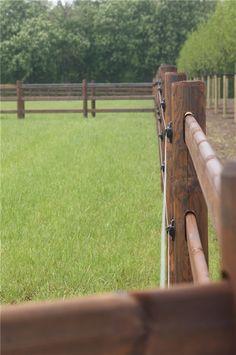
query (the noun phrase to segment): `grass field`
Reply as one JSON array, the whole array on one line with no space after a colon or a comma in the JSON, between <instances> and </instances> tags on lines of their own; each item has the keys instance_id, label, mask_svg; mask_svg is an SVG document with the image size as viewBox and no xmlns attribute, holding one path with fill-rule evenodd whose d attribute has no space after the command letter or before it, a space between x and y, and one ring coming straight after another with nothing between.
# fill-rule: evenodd
<instances>
[{"instance_id":1,"label":"grass field","mask_svg":"<svg viewBox=\"0 0 236 355\"><path fill-rule=\"evenodd\" d=\"M157 286L159 282L159 240L161 225L162 197L159 180L159 166L157 152L157 142L153 114L98 114L96 118L83 119L81 114L27 115L25 120L17 120L15 115L3 115L1 122L2 144L1 176L2 192L2 303L8 303L80 295L112 291L138 289ZM218 257L216 244L213 240L210 244L211 263L213 277L217 277ZM33 108L68 107L76 107L77 103L66 102L52 103L30 103ZM119 103L106 102L99 105L107 106L151 107L152 102Z\"/></svg>"}]
</instances>

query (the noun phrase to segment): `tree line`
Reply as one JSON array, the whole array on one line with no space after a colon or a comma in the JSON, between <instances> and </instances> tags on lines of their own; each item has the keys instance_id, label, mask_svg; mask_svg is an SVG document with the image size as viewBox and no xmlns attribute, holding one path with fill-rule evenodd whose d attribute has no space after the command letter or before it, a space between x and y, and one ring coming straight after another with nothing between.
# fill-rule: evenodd
<instances>
[{"instance_id":1,"label":"tree line","mask_svg":"<svg viewBox=\"0 0 236 355\"><path fill-rule=\"evenodd\" d=\"M1 49L1 83L8 83L20 80L27 82L80 82L84 78L100 81L150 81L157 67L163 62L174 64L181 48L189 33L197 28L199 23L203 23L214 10L216 5L216 1L199 0L192 1L188 0L175 1L171 0L75 0L71 3L63 4L59 0L55 6L50 0L2 0L0 13L1 33L0 45Z\"/></svg>"},{"instance_id":2,"label":"tree line","mask_svg":"<svg viewBox=\"0 0 236 355\"><path fill-rule=\"evenodd\" d=\"M218 3L215 11L211 14L206 22L199 25L197 29L190 34L183 47L182 47L178 61L178 69L185 71L190 75L195 76L218 73L226 74L235 72L236 58L236 5L235 1L224 1Z\"/></svg>"}]
</instances>

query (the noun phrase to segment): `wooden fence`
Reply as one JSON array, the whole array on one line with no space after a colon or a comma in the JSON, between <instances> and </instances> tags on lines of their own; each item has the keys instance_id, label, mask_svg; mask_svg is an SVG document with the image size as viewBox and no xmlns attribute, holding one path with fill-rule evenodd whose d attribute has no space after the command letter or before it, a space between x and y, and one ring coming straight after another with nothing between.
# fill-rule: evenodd
<instances>
[{"instance_id":1,"label":"wooden fence","mask_svg":"<svg viewBox=\"0 0 236 355\"><path fill-rule=\"evenodd\" d=\"M25 118L25 114L30 113L83 113L84 117L88 117L88 113L91 113L94 118L97 113L105 113L138 112L153 112L153 108L96 108L96 101L113 100L153 100L154 98L152 94L152 83L97 83L93 82L89 83L85 80L80 84L23 84L21 81L17 81L16 85L0 84L0 100L17 102L17 109L4 109L0 110L0 113L16 113L18 118ZM82 107L77 109L25 109L25 102L29 102L32 101L75 101L82 102ZM89 109L89 103L91 104Z\"/></svg>"},{"instance_id":2,"label":"wooden fence","mask_svg":"<svg viewBox=\"0 0 236 355\"><path fill-rule=\"evenodd\" d=\"M206 107L209 109L213 109L215 113L222 113L223 117L226 118L228 113L233 113L234 115L234 120L236 124L236 74L228 74L222 75L216 74L214 75L209 75L206 77L202 77L206 84L207 92L207 100ZM229 107L229 80L231 83L231 91L233 91L234 103L234 107ZM232 111L233 108L233 112Z\"/></svg>"},{"instance_id":3,"label":"wooden fence","mask_svg":"<svg viewBox=\"0 0 236 355\"><path fill-rule=\"evenodd\" d=\"M186 81L185 73L177 73L175 67L168 65L161 65L153 82L153 93L155 97L155 108L162 169L162 176L167 173L166 195L169 223L167 237L170 241L169 256L169 266L171 288L160 290L150 290L90 297L71 300L32 303L4 306L2 312L2 350L4 355L19 354L83 354L100 355L104 354L161 355L179 354L184 355L232 355L236 354L236 220L235 206L236 194L236 161L230 161L222 167L205 136L205 87L203 81ZM222 279L217 282L210 282L208 271L207 206L218 236L221 252Z\"/></svg>"}]
</instances>

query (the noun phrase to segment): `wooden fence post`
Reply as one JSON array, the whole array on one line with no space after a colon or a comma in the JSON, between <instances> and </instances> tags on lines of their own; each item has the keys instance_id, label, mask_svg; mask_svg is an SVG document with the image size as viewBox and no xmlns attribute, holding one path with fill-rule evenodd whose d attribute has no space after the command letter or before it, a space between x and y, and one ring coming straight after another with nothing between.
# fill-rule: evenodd
<instances>
[{"instance_id":1,"label":"wooden fence post","mask_svg":"<svg viewBox=\"0 0 236 355\"><path fill-rule=\"evenodd\" d=\"M214 113L217 113L218 111L218 80L217 75L214 75Z\"/></svg>"},{"instance_id":2,"label":"wooden fence post","mask_svg":"<svg viewBox=\"0 0 236 355\"><path fill-rule=\"evenodd\" d=\"M83 113L84 117L88 118L88 108L87 93L87 82L85 78L82 83L82 88L83 104Z\"/></svg>"},{"instance_id":3,"label":"wooden fence post","mask_svg":"<svg viewBox=\"0 0 236 355\"><path fill-rule=\"evenodd\" d=\"M165 73L168 72L177 72L177 70L176 66L167 64L161 64L158 70L156 78L160 83L161 87L161 99L162 99L164 106L165 104L165 96L164 98L165 92ZM160 118L157 122L158 131L161 136L164 130L164 125L161 119L161 115ZM161 154L163 158L164 156L164 141L162 138L161 145ZM161 183L162 191L163 193L163 182L161 178ZM159 162L162 164L165 162ZM160 111L160 106L159 109ZM161 168L162 170L162 165Z\"/></svg>"},{"instance_id":4,"label":"wooden fence post","mask_svg":"<svg viewBox=\"0 0 236 355\"><path fill-rule=\"evenodd\" d=\"M223 118L225 118L227 114L227 79L226 75L223 75Z\"/></svg>"},{"instance_id":5,"label":"wooden fence post","mask_svg":"<svg viewBox=\"0 0 236 355\"><path fill-rule=\"evenodd\" d=\"M214 76L212 76L211 79L211 101L212 109L214 106L214 89L215 91L214 86Z\"/></svg>"},{"instance_id":6,"label":"wooden fence post","mask_svg":"<svg viewBox=\"0 0 236 355\"><path fill-rule=\"evenodd\" d=\"M25 114L24 112L25 108L24 101L24 96L22 84L22 81L16 81L16 85L17 101L17 117L20 119L25 118Z\"/></svg>"},{"instance_id":7,"label":"wooden fence post","mask_svg":"<svg viewBox=\"0 0 236 355\"><path fill-rule=\"evenodd\" d=\"M173 156L172 141L170 138L167 147L167 159L166 163L167 169L166 173L167 173L166 199L168 215L169 221L168 220L169 226L174 218L173 197L172 184L173 186ZM186 80L186 74L184 73L167 72L165 75L165 86L164 84L165 91L164 93L166 105L165 117L166 123L172 130L172 121L171 98L171 91L172 83L179 81L183 81ZM169 235L169 280L170 284L175 284L174 263L174 238Z\"/></svg>"},{"instance_id":8,"label":"wooden fence post","mask_svg":"<svg viewBox=\"0 0 236 355\"><path fill-rule=\"evenodd\" d=\"M235 322L234 327L234 355L236 352L236 266L235 258L236 252L236 214L235 210L236 190L236 160L234 160L227 162L222 172L221 185L221 224L222 246L222 263L223 273L229 280L230 284L232 288L234 305L234 318L233 316Z\"/></svg>"},{"instance_id":9,"label":"wooden fence post","mask_svg":"<svg viewBox=\"0 0 236 355\"><path fill-rule=\"evenodd\" d=\"M221 76L219 76L218 79L218 109L220 107L221 93Z\"/></svg>"},{"instance_id":10,"label":"wooden fence post","mask_svg":"<svg viewBox=\"0 0 236 355\"><path fill-rule=\"evenodd\" d=\"M91 109L95 111L92 111L92 117L96 117L96 102L94 97L96 94L96 93L94 85L95 83L93 79L91 82Z\"/></svg>"},{"instance_id":11,"label":"wooden fence post","mask_svg":"<svg viewBox=\"0 0 236 355\"><path fill-rule=\"evenodd\" d=\"M200 234L206 260L208 260L207 239L207 208L191 158L184 140L184 119L187 112L192 112L192 113L205 133L206 128L205 107L205 86L203 82L199 81L183 81L172 84L172 110L173 132L173 144L172 148L173 154L173 187L175 228L174 255L175 279L177 283L191 281L192 277L185 234L185 216L188 211L192 211L195 214Z\"/></svg>"},{"instance_id":12,"label":"wooden fence post","mask_svg":"<svg viewBox=\"0 0 236 355\"><path fill-rule=\"evenodd\" d=\"M236 73L234 76L234 120L236 124Z\"/></svg>"},{"instance_id":13,"label":"wooden fence post","mask_svg":"<svg viewBox=\"0 0 236 355\"><path fill-rule=\"evenodd\" d=\"M206 108L209 109L210 109L211 105L211 87L210 83L211 85L211 80L209 74L207 77L207 104Z\"/></svg>"}]
</instances>

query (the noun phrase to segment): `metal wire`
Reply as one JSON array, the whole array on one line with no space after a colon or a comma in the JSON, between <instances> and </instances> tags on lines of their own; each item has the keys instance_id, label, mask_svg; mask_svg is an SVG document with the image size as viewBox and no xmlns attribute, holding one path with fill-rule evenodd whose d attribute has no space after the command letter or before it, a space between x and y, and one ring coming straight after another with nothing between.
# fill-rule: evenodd
<instances>
[{"instance_id":1,"label":"metal wire","mask_svg":"<svg viewBox=\"0 0 236 355\"><path fill-rule=\"evenodd\" d=\"M167 164L165 164L165 168L163 174L163 201L162 218L161 239L161 253L160 274L160 287L164 289L166 282L166 220L167 216L166 211L167 213L166 198L166 184L167 168ZM167 139L165 136L164 152L165 160L166 158L167 143ZM168 269L169 271L169 266Z\"/></svg>"},{"instance_id":2,"label":"metal wire","mask_svg":"<svg viewBox=\"0 0 236 355\"><path fill-rule=\"evenodd\" d=\"M167 185L166 187L167 171L167 138L165 133L167 125L166 124L163 106L161 104L162 99L160 90L157 90L158 94L157 97L158 105L159 113L160 111L161 120L160 124L157 123L158 130L159 136L161 133L159 128L163 122L164 130L164 158L162 152L162 145L159 139L159 145L160 157L161 165L165 167L162 171L163 191L163 200L162 217L161 240L160 277L160 287L163 288L166 286L166 264L167 266L167 285L169 288L170 282L170 259L169 254L170 248L169 235L168 233L167 240L167 251L166 248L166 228L168 225L168 211L166 197L166 191ZM166 260L166 253L167 255L167 263Z\"/></svg>"}]
</instances>

